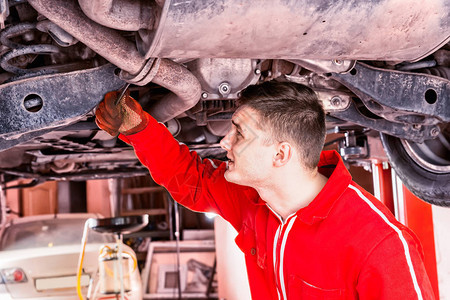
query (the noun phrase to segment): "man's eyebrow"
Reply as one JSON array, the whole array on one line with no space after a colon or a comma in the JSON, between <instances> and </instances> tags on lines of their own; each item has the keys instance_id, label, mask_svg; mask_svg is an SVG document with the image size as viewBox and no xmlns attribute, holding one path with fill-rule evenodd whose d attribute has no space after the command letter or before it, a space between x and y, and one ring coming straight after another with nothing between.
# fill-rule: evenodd
<instances>
[{"instance_id":1,"label":"man's eyebrow","mask_svg":"<svg viewBox=\"0 0 450 300\"><path fill-rule=\"evenodd\" d=\"M242 128L241 128L240 124L237 123L233 120L231 121L232 123L238 130L242 132Z\"/></svg>"}]
</instances>

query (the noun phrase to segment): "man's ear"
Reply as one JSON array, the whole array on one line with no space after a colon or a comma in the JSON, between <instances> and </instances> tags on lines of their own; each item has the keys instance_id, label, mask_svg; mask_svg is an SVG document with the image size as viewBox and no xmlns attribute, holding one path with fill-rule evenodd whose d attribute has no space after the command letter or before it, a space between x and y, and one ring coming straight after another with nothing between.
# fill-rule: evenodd
<instances>
[{"instance_id":1,"label":"man's ear","mask_svg":"<svg viewBox=\"0 0 450 300\"><path fill-rule=\"evenodd\" d=\"M273 160L274 166L279 167L285 165L291 159L293 152L293 150L292 145L287 142L280 142L282 143L278 143L277 148L276 147L277 153L274 155Z\"/></svg>"}]
</instances>

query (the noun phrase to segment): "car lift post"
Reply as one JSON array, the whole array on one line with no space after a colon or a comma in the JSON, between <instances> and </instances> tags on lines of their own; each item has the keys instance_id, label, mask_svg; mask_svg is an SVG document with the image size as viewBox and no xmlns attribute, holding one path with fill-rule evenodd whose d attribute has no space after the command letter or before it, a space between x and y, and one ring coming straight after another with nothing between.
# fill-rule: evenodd
<instances>
[{"instance_id":1,"label":"car lift post","mask_svg":"<svg viewBox=\"0 0 450 300\"><path fill-rule=\"evenodd\" d=\"M439 299L439 295L437 269L436 253L434 235L432 210L431 205L419 199L406 188L387 163L372 163L372 170L374 190L374 195L387 206L400 222L410 228L416 235L419 239L423 247L425 268L428 274L436 298Z\"/></svg>"}]
</instances>

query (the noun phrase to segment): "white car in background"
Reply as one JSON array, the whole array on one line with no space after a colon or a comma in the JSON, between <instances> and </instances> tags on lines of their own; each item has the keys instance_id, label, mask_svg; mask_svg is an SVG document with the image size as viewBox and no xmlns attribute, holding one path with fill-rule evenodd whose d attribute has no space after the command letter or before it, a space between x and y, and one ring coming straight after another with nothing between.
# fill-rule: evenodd
<instances>
[{"instance_id":1,"label":"white car in background","mask_svg":"<svg viewBox=\"0 0 450 300\"><path fill-rule=\"evenodd\" d=\"M60 214L56 215L45 215L25 217L11 220L0 239L0 299L4 300L15 299L78 299L76 288L77 266L81 248L81 242L85 221L89 218L99 218L99 215L87 214ZM103 245L114 246L114 236L107 234L100 234L90 229L88 236L83 266L84 271L81 280L82 292L85 299L91 283L94 294L99 281L98 274L98 263L99 251ZM137 300L142 298L141 278L137 269L131 273L131 291L125 294L127 299ZM98 292L89 299L110 299L111 295L103 295ZM134 251L124 244L123 251L135 255Z\"/></svg>"}]
</instances>

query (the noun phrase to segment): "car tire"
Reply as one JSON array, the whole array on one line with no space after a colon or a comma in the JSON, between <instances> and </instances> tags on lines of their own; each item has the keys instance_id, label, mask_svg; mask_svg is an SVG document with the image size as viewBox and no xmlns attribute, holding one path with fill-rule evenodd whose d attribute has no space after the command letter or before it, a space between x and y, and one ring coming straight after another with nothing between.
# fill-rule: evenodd
<instances>
[{"instance_id":1,"label":"car tire","mask_svg":"<svg viewBox=\"0 0 450 300\"><path fill-rule=\"evenodd\" d=\"M449 165L445 165L445 159L450 159L450 156L444 157L443 161L440 161L441 166L430 164L426 164L420 159L420 155L427 156L423 154L411 152L410 144L415 145L419 145L409 141L406 141L389 135L381 133L381 139L382 143L391 165L405 186L414 194L421 199L431 204L442 206L450 206L450 172L448 172ZM423 143L419 146L423 147Z\"/></svg>"}]
</instances>

